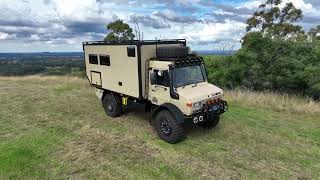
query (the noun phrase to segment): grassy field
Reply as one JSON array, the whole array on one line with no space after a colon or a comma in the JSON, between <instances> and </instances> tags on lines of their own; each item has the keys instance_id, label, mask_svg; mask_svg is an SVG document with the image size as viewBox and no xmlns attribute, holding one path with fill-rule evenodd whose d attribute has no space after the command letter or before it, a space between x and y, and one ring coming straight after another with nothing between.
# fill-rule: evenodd
<instances>
[{"instance_id":1,"label":"grassy field","mask_svg":"<svg viewBox=\"0 0 320 180\"><path fill-rule=\"evenodd\" d=\"M275 95L271 93L254 93L247 91L234 91L226 92L226 97L230 105L230 110L224 116L217 129L207 130L191 126L187 126L187 139L179 144L171 145L160 140L148 122L149 114L144 113L141 108L131 109L123 116L112 120L106 116L99 100L95 97L94 90L88 84L86 80L68 77L49 77L31 76L29 77L0 77L0 179L100 179L140 179L144 178L153 179L318 179L320 174L320 104L314 102L282 95Z\"/></svg>"}]
</instances>

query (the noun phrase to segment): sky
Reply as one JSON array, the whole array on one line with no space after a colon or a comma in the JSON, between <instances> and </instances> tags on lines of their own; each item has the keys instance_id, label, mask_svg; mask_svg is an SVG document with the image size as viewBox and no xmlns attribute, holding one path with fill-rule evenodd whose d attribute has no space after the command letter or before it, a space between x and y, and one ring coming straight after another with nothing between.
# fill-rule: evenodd
<instances>
[{"instance_id":1,"label":"sky","mask_svg":"<svg viewBox=\"0 0 320 180\"><path fill-rule=\"evenodd\" d=\"M232 0L228 1L218 0L0 0L0 52L78 52L82 51L82 42L103 40L107 32L106 25L111 22L120 19L134 27L133 21L134 17L138 20L144 39L157 39L186 38L189 46L194 50L219 50L228 49L235 50L240 48L240 41L245 33L246 21L264 0ZM306 31L320 23L320 0L283 0L283 3L293 2L296 7L303 10L304 19L297 23L303 26Z\"/></svg>"}]
</instances>

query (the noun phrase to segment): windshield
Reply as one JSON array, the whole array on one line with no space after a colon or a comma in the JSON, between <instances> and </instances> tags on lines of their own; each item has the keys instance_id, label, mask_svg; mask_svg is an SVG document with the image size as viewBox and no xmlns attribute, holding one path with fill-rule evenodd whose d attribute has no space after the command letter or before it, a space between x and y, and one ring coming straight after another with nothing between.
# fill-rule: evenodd
<instances>
[{"instance_id":1,"label":"windshield","mask_svg":"<svg viewBox=\"0 0 320 180\"><path fill-rule=\"evenodd\" d=\"M176 87L180 87L205 81L205 77L201 65L196 65L192 66L178 67L174 69L174 86Z\"/></svg>"}]
</instances>

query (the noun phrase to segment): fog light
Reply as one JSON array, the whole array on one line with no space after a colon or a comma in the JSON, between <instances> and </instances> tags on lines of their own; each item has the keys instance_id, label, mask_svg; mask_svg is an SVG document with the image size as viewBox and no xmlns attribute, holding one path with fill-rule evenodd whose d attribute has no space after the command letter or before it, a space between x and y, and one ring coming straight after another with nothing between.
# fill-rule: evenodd
<instances>
[{"instance_id":1,"label":"fog light","mask_svg":"<svg viewBox=\"0 0 320 180\"><path fill-rule=\"evenodd\" d=\"M203 116L200 116L199 119L200 122L204 121L203 120Z\"/></svg>"},{"instance_id":2,"label":"fog light","mask_svg":"<svg viewBox=\"0 0 320 180\"><path fill-rule=\"evenodd\" d=\"M193 120L194 123L198 123L198 117L195 117Z\"/></svg>"}]
</instances>

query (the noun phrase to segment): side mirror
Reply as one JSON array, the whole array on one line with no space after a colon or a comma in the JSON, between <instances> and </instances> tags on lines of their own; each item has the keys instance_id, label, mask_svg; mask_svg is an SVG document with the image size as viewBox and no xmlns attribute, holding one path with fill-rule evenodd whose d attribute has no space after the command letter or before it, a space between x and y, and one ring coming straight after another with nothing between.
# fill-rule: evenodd
<instances>
[{"instance_id":1,"label":"side mirror","mask_svg":"<svg viewBox=\"0 0 320 180\"><path fill-rule=\"evenodd\" d=\"M151 85L153 85L157 84L157 73L153 72L155 73L151 73L150 75L150 79Z\"/></svg>"},{"instance_id":2,"label":"side mirror","mask_svg":"<svg viewBox=\"0 0 320 180\"><path fill-rule=\"evenodd\" d=\"M159 70L157 74L160 78L161 77L163 76L163 71Z\"/></svg>"}]
</instances>

